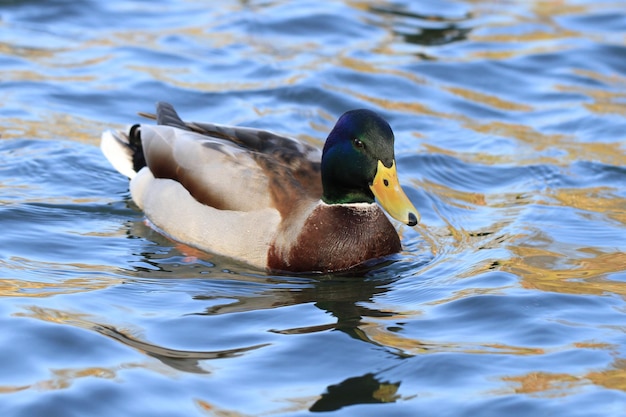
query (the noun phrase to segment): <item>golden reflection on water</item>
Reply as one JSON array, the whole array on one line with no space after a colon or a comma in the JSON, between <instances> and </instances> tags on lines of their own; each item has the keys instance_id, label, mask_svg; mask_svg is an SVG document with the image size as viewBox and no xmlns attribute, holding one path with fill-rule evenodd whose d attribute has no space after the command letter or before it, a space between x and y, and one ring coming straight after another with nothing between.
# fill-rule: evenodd
<instances>
[{"instance_id":1,"label":"golden reflection on water","mask_svg":"<svg viewBox=\"0 0 626 417\"><path fill-rule=\"evenodd\" d=\"M590 256L583 258L573 258L536 247L528 247L518 246L509 248L515 256L510 259L500 261L503 270L513 273L521 278L521 285L526 288L559 293L600 295L612 293L626 298L626 284L608 279L609 274L625 269L626 261L626 253L621 252L603 253L593 248L585 249Z\"/></svg>"},{"instance_id":2,"label":"golden reflection on water","mask_svg":"<svg viewBox=\"0 0 626 417\"><path fill-rule=\"evenodd\" d=\"M556 42L550 43L547 41L553 41L574 38L580 35L576 32L564 30L554 32L537 31L523 34L500 34L480 35L472 34L470 37L473 41L478 42L500 44L510 44L512 49L492 48L486 48L469 54L469 56L462 59L471 61L479 59L498 60L508 60L513 58L537 54L546 54L550 53L561 52L572 47L560 45Z\"/></svg>"},{"instance_id":3,"label":"golden reflection on water","mask_svg":"<svg viewBox=\"0 0 626 417\"><path fill-rule=\"evenodd\" d=\"M404 101L392 100L388 98L379 98L367 94L362 91L355 91L342 86L323 85L325 88L345 94L347 94L361 100L367 101L375 105L391 111L396 111L405 112L423 115L429 115L443 117L444 114L433 110L421 103L413 101Z\"/></svg>"},{"instance_id":4,"label":"golden reflection on water","mask_svg":"<svg viewBox=\"0 0 626 417\"><path fill-rule=\"evenodd\" d=\"M591 188L569 189L557 189L546 196L553 199L562 206L601 214L626 226L626 198L622 198L614 194L617 190L609 187L595 187ZM552 205L549 201L545 201L541 204Z\"/></svg>"},{"instance_id":5,"label":"golden reflection on water","mask_svg":"<svg viewBox=\"0 0 626 417\"><path fill-rule=\"evenodd\" d=\"M45 59L53 57L61 50L59 49L49 49L28 47L16 45L8 43L0 42L0 54L4 55L11 56L21 57L33 60ZM1 19L0 22L0 29L9 31L11 29L3 27Z\"/></svg>"},{"instance_id":6,"label":"golden reflection on water","mask_svg":"<svg viewBox=\"0 0 626 417\"><path fill-rule=\"evenodd\" d=\"M605 387L609 389L614 389L626 391L626 359L619 359L619 358L614 361L611 368L603 371L596 371L590 372L584 376L596 385Z\"/></svg>"},{"instance_id":7,"label":"golden reflection on water","mask_svg":"<svg viewBox=\"0 0 626 417\"><path fill-rule=\"evenodd\" d=\"M580 378L574 376L569 374L556 374L541 372L531 372L520 376L510 377L503 377L502 380L511 383L514 387L513 389L516 394L529 394L533 396L550 397L550 398L563 397L572 394L572 390L576 389L580 389L582 384Z\"/></svg>"},{"instance_id":8,"label":"golden reflection on water","mask_svg":"<svg viewBox=\"0 0 626 417\"><path fill-rule=\"evenodd\" d=\"M0 297L19 297L38 298L64 294L71 294L104 289L118 284L123 281L114 277L115 270L111 269L107 275L107 267L77 263L71 264L60 264L40 262L13 257L8 260L0 260L0 267L6 271L15 271L20 274L26 271L36 273L40 271L47 271L48 276L42 276L42 281L29 281L22 278L0 278ZM75 272L86 274L86 270L96 272L101 277L88 276L63 279L62 275L71 275ZM55 270L59 272L57 276L52 276Z\"/></svg>"},{"instance_id":9,"label":"golden reflection on water","mask_svg":"<svg viewBox=\"0 0 626 417\"><path fill-rule=\"evenodd\" d=\"M2 119L4 129L1 134L0 139L16 139L20 138L62 140L70 140L92 145L98 145L101 132L109 129L122 128L124 125L116 125L113 123L106 123L60 112L49 111L35 119L28 119L11 117Z\"/></svg>"},{"instance_id":10,"label":"golden reflection on water","mask_svg":"<svg viewBox=\"0 0 626 417\"><path fill-rule=\"evenodd\" d=\"M552 398L564 397L578 393L587 385L591 384L611 389L626 391L626 360L617 358L609 369L598 371L591 371L585 374L579 375L575 375L563 373L554 373L535 371L517 376L508 376L502 377L502 380L510 384L513 391L518 394L526 394L537 397Z\"/></svg>"},{"instance_id":11,"label":"golden reflection on water","mask_svg":"<svg viewBox=\"0 0 626 417\"><path fill-rule=\"evenodd\" d=\"M594 113L601 114L609 114L626 115L626 93L623 92L626 88L626 77L615 74L603 74L588 70L574 69L573 72L578 75L597 81L612 88L610 90L578 85L558 85L554 88L565 93L582 94L592 100L583 104L587 110Z\"/></svg>"},{"instance_id":12,"label":"golden reflection on water","mask_svg":"<svg viewBox=\"0 0 626 417\"><path fill-rule=\"evenodd\" d=\"M51 378L30 384L17 386L0 386L0 394L7 394L26 390L47 391L66 389L71 387L77 380L84 378L97 378L114 380L118 378L118 374L120 370L129 369L137 367L145 367L144 364L122 364L124 365L109 368L101 367L72 368L60 369L51 369Z\"/></svg>"},{"instance_id":13,"label":"golden reflection on water","mask_svg":"<svg viewBox=\"0 0 626 417\"><path fill-rule=\"evenodd\" d=\"M438 195L447 204L456 207L466 209L473 209L477 206L486 206L487 204L484 193L463 191L441 184L427 180L420 181L420 188Z\"/></svg>"},{"instance_id":14,"label":"golden reflection on water","mask_svg":"<svg viewBox=\"0 0 626 417\"><path fill-rule=\"evenodd\" d=\"M505 12L492 10L497 4L481 0L468 0L476 5L475 12L479 15L504 15L508 14L511 19L507 19L502 22L493 22L487 26L493 33L484 33L484 31L471 31L468 37L471 41L498 44L496 48L484 47L468 56L470 60L479 59L504 60L526 55L560 52L572 47L572 42L557 42L563 40L601 38L591 33L569 29L559 22L559 17L580 16L590 16L601 12L605 9L611 11L619 9L622 5L616 2L590 2L586 4L574 4L568 1L536 0L528 2L532 14L530 18L524 11L516 14L514 10ZM520 31L514 29L516 25L524 25L532 24L533 30ZM501 47L507 44L512 45L508 50ZM492 30L500 28L504 30Z\"/></svg>"},{"instance_id":15,"label":"golden reflection on water","mask_svg":"<svg viewBox=\"0 0 626 417\"><path fill-rule=\"evenodd\" d=\"M471 354L486 354L519 355L525 356L530 355L542 355L546 353L545 349L534 347L523 347L494 343L474 343L434 341L422 340L404 336L400 333L388 330L389 322L382 322L377 322L365 323L359 327L365 341L398 350L401 354L410 356L422 354L430 354L446 352L459 352ZM386 319L395 323L402 318L394 316Z\"/></svg>"},{"instance_id":16,"label":"golden reflection on water","mask_svg":"<svg viewBox=\"0 0 626 417\"><path fill-rule=\"evenodd\" d=\"M189 71L185 69L170 69L156 68L151 65L140 66L136 65L134 66L129 66L129 68L138 72L143 72L149 74L152 78L177 87L197 91L218 92L227 91L231 92L261 89L274 89L284 85L295 85L305 76L301 75L290 75L281 79L275 79L271 81L265 80L242 82L234 82L225 80L213 81L194 81L182 79L176 75L186 74Z\"/></svg>"},{"instance_id":17,"label":"golden reflection on water","mask_svg":"<svg viewBox=\"0 0 626 417\"><path fill-rule=\"evenodd\" d=\"M30 70L13 70L9 71L3 72L4 82L15 81L28 81L37 82L48 81L56 83L72 83L91 82L97 79L97 77L93 75L85 75L81 76L71 75L52 75L44 74Z\"/></svg>"},{"instance_id":18,"label":"golden reflection on water","mask_svg":"<svg viewBox=\"0 0 626 417\"><path fill-rule=\"evenodd\" d=\"M447 87L447 91L473 102L487 105L494 108L507 111L524 112L529 112L534 110L534 107L528 105L505 100L494 95L483 93L465 88L457 87Z\"/></svg>"},{"instance_id":19,"label":"golden reflection on water","mask_svg":"<svg viewBox=\"0 0 626 417\"><path fill-rule=\"evenodd\" d=\"M417 84L427 84L427 80L419 75L412 72L406 71L391 67L391 68L384 67L362 59L358 59L348 56L345 54L339 54L336 61L337 65L343 68L349 68L361 73L378 74L385 74L409 80L411 82Z\"/></svg>"},{"instance_id":20,"label":"golden reflection on water","mask_svg":"<svg viewBox=\"0 0 626 417\"><path fill-rule=\"evenodd\" d=\"M359 327L364 341L395 349L403 356L408 356L452 352L460 352L474 355L478 354L519 355L523 356L543 355L569 348L584 349L596 349L614 351L618 347L604 343L596 343L582 342L569 346L565 346L547 350L542 348L522 347L493 343L477 344L458 342L437 342L417 339L404 336L400 333L388 330L388 324L382 318L380 322L365 323ZM544 397L559 397L575 394L583 385L594 384L607 388L626 391L626 359L617 359L607 369L591 371L583 375L576 375L564 373L551 373L539 371L531 371L523 375L509 376L503 376L501 380L510 384L514 392L518 394L527 394ZM401 321L401 317L394 316L386 319L394 322ZM505 394L504 390L499 394Z\"/></svg>"},{"instance_id":21,"label":"golden reflection on water","mask_svg":"<svg viewBox=\"0 0 626 417\"><path fill-rule=\"evenodd\" d=\"M626 265L626 253L615 248L590 247L578 246L557 241L543 231L531 230L528 235L520 234L517 239L517 243L508 247L513 256L500 262L502 270L511 272L520 277L522 286L539 290L575 294L589 294L600 295L610 293L626 298L626 284L609 279L611 274L623 270ZM606 187L595 187L576 189L559 189L547 192L541 204L547 207L562 206L588 213L596 213L605 219L621 223L614 227L626 227L626 200L613 194L613 189ZM594 223L573 225L580 234L584 234Z\"/></svg>"}]
</instances>

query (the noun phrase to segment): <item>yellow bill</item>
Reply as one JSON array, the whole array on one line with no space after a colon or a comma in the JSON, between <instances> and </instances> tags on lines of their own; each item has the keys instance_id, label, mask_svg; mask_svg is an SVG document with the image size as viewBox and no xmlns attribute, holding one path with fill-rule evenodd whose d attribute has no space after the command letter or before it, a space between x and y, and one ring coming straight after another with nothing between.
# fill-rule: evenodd
<instances>
[{"instance_id":1,"label":"yellow bill","mask_svg":"<svg viewBox=\"0 0 626 417\"><path fill-rule=\"evenodd\" d=\"M418 222L420 217L418 212L406 195L402 189L398 180L396 168L394 159L390 168L385 167L383 163L379 159L378 163L376 175L373 182L370 186L370 188L381 205L393 218L410 226L415 226Z\"/></svg>"}]
</instances>

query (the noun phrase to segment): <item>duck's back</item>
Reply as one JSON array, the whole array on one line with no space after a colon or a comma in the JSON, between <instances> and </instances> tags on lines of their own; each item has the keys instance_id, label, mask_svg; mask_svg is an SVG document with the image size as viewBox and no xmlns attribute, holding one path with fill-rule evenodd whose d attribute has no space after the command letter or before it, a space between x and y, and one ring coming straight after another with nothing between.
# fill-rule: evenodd
<instances>
[{"instance_id":1,"label":"duck's back","mask_svg":"<svg viewBox=\"0 0 626 417\"><path fill-rule=\"evenodd\" d=\"M232 257L261 268L267 267L267 253L282 220L287 217L299 216L299 212L314 204L321 195L321 181L319 173L320 151L308 145L266 131L204 123L184 123L168 103L159 103L157 107L157 125L141 124L127 132L107 132L103 135L102 146L104 153L118 170L131 178L130 189L133 200L145 213L154 226L177 240L208 251Z\"/></svg>"},{"instance_id":2,"label":"duck's back","mask_svg":"<svg viewBox=\"0 0 626 417\"><path fill-rule=\"evenodd\" d=\"M157 178L169 178L179 182L200 202L219 209L247 211L268 207L281 209L282 202L295 197L316 200L321 197L320 150L304 143L263 130L206 123L184 123L169 103L158 103L156 116L158 125L143 125L136 131L140 138L147 166Z\"/></svg>"}]
</instances>

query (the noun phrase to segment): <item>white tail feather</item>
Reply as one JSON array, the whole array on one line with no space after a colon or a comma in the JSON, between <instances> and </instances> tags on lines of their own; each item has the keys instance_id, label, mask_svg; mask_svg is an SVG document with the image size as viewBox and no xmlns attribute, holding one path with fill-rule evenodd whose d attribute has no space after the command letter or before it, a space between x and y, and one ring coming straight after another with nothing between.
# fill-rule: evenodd
<instances>
[{"instance_id":1,"label":"white tail feather","mask_svg":"<svg viewBox=\"0 0 626 417\"><path fill-rule=\"evenodd\" d=\"M101 150L105 156L117 171L131 179L134 178L137 173L133 168L133 158L132 151L126 142L116 134L118 132L106 131L101 135L101 142L100 146Z\"/></svg>"}]
</instances>

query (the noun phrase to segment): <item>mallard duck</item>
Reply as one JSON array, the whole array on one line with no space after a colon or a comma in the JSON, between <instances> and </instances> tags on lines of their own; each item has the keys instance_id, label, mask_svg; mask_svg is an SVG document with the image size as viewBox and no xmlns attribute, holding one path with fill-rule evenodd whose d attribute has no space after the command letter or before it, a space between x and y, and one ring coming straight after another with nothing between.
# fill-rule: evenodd
<instances>
[{"instance_id":1,"label":"mallard duck","mask_svg":"<svg viewBox=\"0 0 626 417\"><path fill-rule=\"evenodd\" d=\"M102 134L101 150L116 169L129 178L132 199L156 228L173 239L208 252L230 257L267 271L320 272L324 273L348 270L372 259L384 257L402 251L397 231L375 200L394 218L410 226L418 224L419 214L398 183L394 154L394 135L388 123L373 111L352 109L341 116L327 138L322 152L316 147L263 130L206 123L184 122L169 103L157 103L156 125L146 124L134 125L127 131L107 131Z\"/></svg>"}]
</instances>

